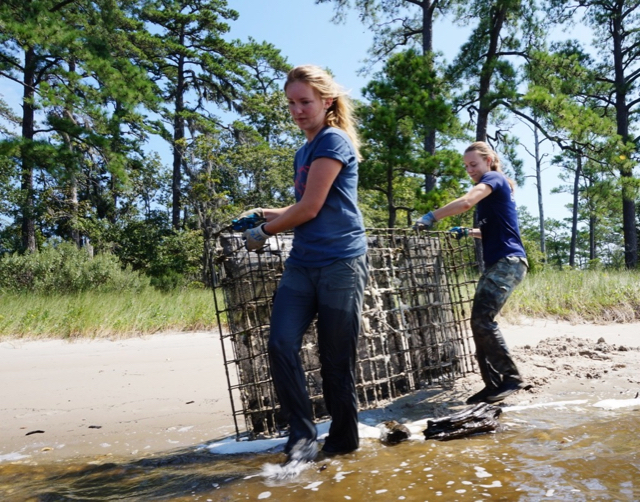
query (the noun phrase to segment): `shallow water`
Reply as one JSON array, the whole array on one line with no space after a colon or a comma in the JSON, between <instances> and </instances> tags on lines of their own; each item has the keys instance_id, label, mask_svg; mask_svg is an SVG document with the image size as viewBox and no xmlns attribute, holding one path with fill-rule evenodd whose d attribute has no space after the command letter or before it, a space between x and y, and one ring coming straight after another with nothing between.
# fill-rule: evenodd
<instances>
[{"instance_id":1,"label":"shallow water","mask_svg":"<svg viewBox=\"0 0 640 502\"><path fill-rule=\"evenodd\" d=\"M212 454L206 446L135 461L79 461L37 466L19 462L0 464L0 501L108 500L233 501L250 500L298 501L308 497L322 501L351 500L459 501L476 500L537 501L623 501L640 500L640 410L638 406L608 411L578 401L561 405L525 409L507 408L500 418L502 429L498 432L445 442L421 439L420 435L398 445L386 446L376 439L366 439L356 453L308 463L292 477L277 479L286 474L278 465L284 458L283 453L265 453L228 455Z\"/></svg>"}]
</instances>

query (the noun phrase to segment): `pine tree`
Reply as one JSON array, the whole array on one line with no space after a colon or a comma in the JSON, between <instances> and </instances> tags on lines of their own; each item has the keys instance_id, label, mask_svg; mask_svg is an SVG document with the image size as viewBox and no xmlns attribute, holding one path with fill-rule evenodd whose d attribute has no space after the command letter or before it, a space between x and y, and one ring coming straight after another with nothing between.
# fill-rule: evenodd
<instances>
[{"instance_id":1,"label":"pine tree","mask_svg":"<svg viewBox=\"0 0 640 502\"><path fill-rule=\"evenodd\" d=\"M173 152L172 181L172 225L176 230L182 227L181 211L184 203L183 178L186 148L193 139L187 136L189 123L206 117L216 123L215 113L219 106L229 110L238 110L238 100L245 75L243 62L250 59L250 52L240 42L229 42L224 38L230 28L227 22L237 19L239 13L228 8L226 0L144 0L139 17L150 25L154 60L151 71L161 88L162 99L167 103L161 113L165 129L163 136L171 144Z\"/></svg>"},{"instance_id":2,"label":"pine tree","mask_svg":"<svg viewBox=\"0 0 640 502\"><path fill-rule=\"evenodd\" d=\"M119 178L124 176L123 166L127 153L123 152L121 126L141 123L135 111L140 103L152 96L148 79L129 57L127 32L132 28L117 3L111 0L88 1L36 0L29 2L11 0L0 5L0 18L3 22L0 77L18 84L23 90L21 132L17 137L5 137L1 144L3 154L15 159L19 172L21 193L15 218L21 225L21 248L26 251L36 251L38 235L43 235L44 218L48 217L56 225L63 219L68 220L67 230L56 230L79 241L78 183L82 168L98 157L103 160L106 168ZM46 193L42 184L35 186L36 174L38 180L47 182ZM61 214L50 205L58 203Z\"/></svg>"},{"instance_id":3,"label":"pine tree","mask_svg":"<svg viewBox=\"0 0 640 502\"><path fill-rule=\"evenodd\" d=\"M459 191L459 181L465 178L459 154L447 149L445 144L433 155L422 149L422 141L429 131L437 130L443 132L443 136L453 137L462 135L457 119L453 114L444 97L444 84L439 80L423 57L413 49L391 56L383 69L364 89L364 96L369 102L360 106L361 131L365 141L361 166L361 187L381 192L386 200L387 217L386 226L392 228L396 226L398 210L407 210L407 225L410 225L410 217L419 201L414 193L420 192L415 184L418 175L431 174L440 179L440 189L437 193L429 192L430 204L437 204L449 190ZM433 99L428 89L440 85L441 95L439 99Z\"/></svg>"},{"instance_id":4,"label":"pine tree","mask_svg":"<svg viewBox=\"0 0 640 502\"><path fill-rule=\"evenodd\" d=\"M616 129L617 139L615 147L611 148L608 160L619 172L621 185L625 264L627 268L636 268L638 264L638 244L636 220L636 200L639 183L633 172L638 162L638 146L640 138L634 136L633 130L637 122L637 112L640 105L640 86L638 82L640 71L640 1L627 1L581 0L577 2L569 2L565 0L552 0L552 15L564 20L575 18L581 14L594 33L596 47L601 58L593 67L596 79L603 84L601 94L595 98L603 110L610 109L615 110Z\"/></svg>"}]
</instances>

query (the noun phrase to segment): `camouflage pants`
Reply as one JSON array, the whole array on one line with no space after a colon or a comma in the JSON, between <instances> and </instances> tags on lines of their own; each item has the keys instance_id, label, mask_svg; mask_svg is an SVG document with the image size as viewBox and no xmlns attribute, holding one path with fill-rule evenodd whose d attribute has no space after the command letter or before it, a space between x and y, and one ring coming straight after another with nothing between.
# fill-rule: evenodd
<instances>
[{"instance_id":1,"label":"camouflage pants","mask_svg":"<svg viewBox=\"0 0 640 502\"><path fill-rule=\"evenodd\" d=\"M476 354L482 378L486 386L492 388L498 387L505 377L521 379L517 368L510 354L502 334L495 319L498 314L517 285L524 279L528 268L528 263L525 258L510 256L501 259L486 270L479 280L474 298L471 317L471 326L476 348Z\"/></svg>"}]
</instances>

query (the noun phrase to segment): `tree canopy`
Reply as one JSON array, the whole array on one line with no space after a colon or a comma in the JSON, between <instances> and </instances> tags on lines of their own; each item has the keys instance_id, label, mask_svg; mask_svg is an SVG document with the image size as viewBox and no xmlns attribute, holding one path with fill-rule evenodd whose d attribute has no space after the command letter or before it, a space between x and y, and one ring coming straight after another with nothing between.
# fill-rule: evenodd
<instances>
[{"instance_id":1,"label":"tree canopy","mask_svg":"<svg viewBox=\"0 0 640 502\"><path fill-rule=\"evenodd\" d=\"M283 206L292 203L292 158L305 139L290 119L282 87L290 62L270 41L240 40L232 34L239 15L226 0L6 0L0 4L0 89L11 87L21 93L19 107L0 92L0 254L35 253L47 243L67 242L100 253L115 253L124 264L156 278L158 285L175 285L178 277L207 282L206 263L217 231L248 206ZM638 266L638 121L640 61L640 2L569 1L561 0L465 2L453 0L315 0L334 5L337 22L352 10L375 36L363 72L379 62L379 71L370 74L357 108L362 146L360 202L368 226L408 227L416 217L462 194L470 186L459 154L469 141L485 140L500 153L509 175L522 184L525 161L517 152L529 151L539 171L543 162L560 173L565 183L560 189L573 195L569 221L546 220L539 189L539 220L523 218L522 229L548 266ZM434 26L444 22L465 24L470 31L451 64L433 49ZM550 35L574 23L588 23L595 37L591 45L572 40L556 41ZM535 152L543 141L555 152L547 159ZM524 121L532 134L520 138L513 127ZM160 141L169 146L170 159L153 149ZM469 214L449 223L472 225Z\"/></svg>"}]
</instances>

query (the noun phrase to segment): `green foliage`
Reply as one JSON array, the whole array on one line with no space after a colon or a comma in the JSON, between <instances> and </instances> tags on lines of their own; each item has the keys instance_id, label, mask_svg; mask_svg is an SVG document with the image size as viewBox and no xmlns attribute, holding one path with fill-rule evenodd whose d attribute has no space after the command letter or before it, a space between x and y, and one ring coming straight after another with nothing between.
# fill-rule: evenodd
<instances>
[{"instance_id":1,"label":"green foliage","mask_svg":"<svg viewBox=\"0 0 640 502\"><path fill-rule=\"evenodd\" d=\"M21 228L21 248L33 250L39 230L46 236L51 234L80 243L83 217L79 204L87 199L96 206L106 177L110 183L109 195L113 196L127 179L127 169L139 152L140 142L146 138L144 119L138 111L143 104L153 108L156 98L152 84L143 66L135 63L136 49L132 43L133 32L143 29L125 15L128 2L78 0L73 2L38 0L27 2L8 0L0 5L2 78L23 84L25 96L22 106L22 135L5 134L0 140L0 152L12 161L15 169L13 182L19 179L20 191L7 212L26 222Z\"/></svg>"},{"instance_id":2,"label":"green foliage","mask_svg":"<svg viewBox=\"0 0 640 502\"><path fill-rule=\"evenodd\" d=\"M139 11L140 17L149 27L150 57L152 63L149 70L160 84L160 92L164 103L161 112L163 122L158 124L162 138L170 143L173 154L173 162L171 195L172 227L177 230L183 227L182 210L185 202L182 183L183 171L187 162L189 145L201 132L210 133L219 121L210 108L240 109L239 100L246 75L243 63L251 60L251 50L238 41L228 41L224 36L230 28L226 21L237 19L239 13L229 8L225 0L204 0L195 5L189 0L146 0Z\"/></svg>"},{"instance_id":3,"label":"green foliage","mask_svg":"<svg viewBox=\"0 0 640 502\"><path fill-rule=\"evenodd\" d=\"M148 274L152 277L151 284L163 290L168 290L180 287L203 287L202 268L203 240L202 232L195 230L185 230L168 234L158 245L151 261L148 266Z\"/></svg>"},{"instance_id":4,"label":"green foliage","mask_svg":"<svg viewBox=\"0 0 640 502\"><path fill-rule=\"evenodd\" d=\"M622 216L626 266L632 268L638 266L637 231L637 222L634 214L638 196L638 185L634 170L639 161L637 132L640 89L637 78L640 67L640 49L637 32L640 18L640 4L636 2L606 2L600 1L577 3L582 8L564 0L553 0L550 4L556 17L565 20L577 15L592 29L594 51L587 51L572 43L568 48L585 69L586 79L574 79L573 83L577 84L571 95L577 106L584 106L612 124L608 127L612 132L600 140L602 147L596 156L604 172L615 169L621 177L621 188L620 195L623 202ZM589 151L593 142L592 131L586 130L580 140ZM593 57L581 57L586 52L592 53ZM579 129L586 126L573 125ZM595 131L602 133L601 128Z\"/></svg>"},{"instance_id":5,"label":"green foliage","mask_svg":"<svg viewBox=\"0 0 640 502\"><path fill-rule=\"evenodd\" d=\"M162 212L152 212L151 217L143 221L136 219L124 222L119 227L113 226L103 237L102 246L111 250L125 264L149 277L153 285L163 290L192 286L201 287L203 282L203 274L202 259L204 246L202 231L187 229L175 232L171 227L167 214Z\"/></svg>"},{"instance_id":6,"label":"green foliage","mask_svg":"<svg viewBox=\"0 0 640 502\"><path fill-rule=\"evenodd\" d=\"M148 286L148 279L128 268L123 268L119 260L113 255L104 252L94 257L90 256L86 249L79 249L71 243L60 243L56 245L47 245L41 251L34 253L4 255L0 260L0 290L4 293L21 294L25 293L46 294L52 293L63 294L75 294L90 291L105 292L131 290L137 291Z\"/></svg>"},{"instance_id":7,"label":"green foliage","mask_svg":"<svg viewBox=\"0 0 640 502\"><path fill-rule=\"evenodd\" d=\"M217 160L218 173L225 173L218 186L224 193L234 209L252 207L285 207L295 202L293 191L293 159L297 148L303 142L296 134L297 146L282 144L282 137L271 144L250 125L237 122L233 125L243 141L233 144L227 141ZM284 101L280 100L279 106L284 107ZM237 214L229 214L230 218Z\"/></svg>"},{"instance_id":8,"label":"green foliage","mask_svg":"<svg viewBox=\"0 0 640 502\"><path fill-rule=\"evenodd\" d=\"M109 225L104 228L98 229L95 233L101 237L94 240L96 249L112 251L123 263L129 266L134 270L147 273L150 267L149 263L156 254L158 246L166 236L172 233L166 212L155 211L145 220L140 220L136 218L119 220L115 225Z\"/></svg>"},{"instance_id":9,"label":"green foliage","mask_svg":"<svg viewBox=\"0 0 640 502\"><path fill-rule=\"evenodd\" d=\"M549 219L545 221L546 237L547 263L557 268L561 268L569 262L569 254L570 234L566 223L562 221L553 219Z\"/></svg>"},{"instance_id":10,"label":"green foliage","mask_svg":"<svg viewBox=\"0 0 640 502\"><path fill-rule=\"evenodd\" d=\"M545 257L541 251L538 241L533 241L525 238L521 238L523 243L529 265L528 273L533 274L538 273L544 269L545 263Z\"/></svg>"},{"instance_id":11,"label":"green foliage","mask_svg":"<svg viewBox=\"0 0 640 502\"><path fill-rule=\"evenodd\" d=\"M368 104L361 104L358 109L361 126L363 160L360 166L361 187L377 191L384 195L389 215L385 226L393 228L396 224L396 213L400 208L410 212L417 208L421 191L419 177L432 176L438 179L442 191L452 184L457 188L460 179L465 177L458 153L443 148L433 155L424 149L425 136L432 130L449 137L460 134L458 122L446 98L445 87L433 70L429 59L411 50L391 56L384 68L364 89L364 96L370 100ZM429 89L440 88L440 94L434 95Z\"/></svg>"},{"instance_id":12,"label":"green foliage","mask_svg":"<svg viewBox=\"0 0 640 502\"><path fill-rule=\"evenodd\" d=\"M522 73L518 62L526 63L529 52L541 46L543 37L535 2L526 2L519 0L506 1L475 1L458 3L459 9L456 17L460 24L467 24L472 19L475 25L468 41L463 44L458 55L449 69L448 74L453 81L459 83L460 89L455 102L477 114L475 135L477 140L486 140L489 135L488 126L490 116L498 114L503 106L509 107L517 101ZM499 127L499 134L496 134L496 141L503 134Z\"/></svg>"},{"instance_id":13,"label":"green foliage","mask_svg":"<svg viewBox=\"0 0 640 502\"><path fill-rule=\"evenodd\" d=\"M73 0L0 1L0 85L14 85L26 95L23 102L10 103L0 95L0 253L13 255L17 250L47 248L46 242L92 243L99 259L112 252L133 269L151 278L163 290L206 283L202 244L241 210L250 206L277 207L292 203L292 157L305 139L290 118L281 84L290 64L269 42L232 41L232 22L239 16L227 0ZM574 236L576 267L613 269L623 263L640 225L637 127L639 46L637 40L639 3L552 1L544 19L536 9L542 3L517 0L422 2L403 0L316 0L333 4L339 17L352 7L375 36L369 56L383 68L363 90L367 101L359 105L364 158L360 172L360 201L367 226L408 226L412 217L447 203L470 188L460 159L459 144L471 129L482 132L499 151L510 176L519 181L521 164L516 154L517 139L508 132L515 116L536 123L541 134L563 148L553 164L566 184L559 190L577 194L577 230L565 221L549 220L546 230L547 267L563 268L568 261L570 239ZM440 54L433 54L428 33L455 12L455 19L471 29L471 34L445 75ZM552 22L581 19L591 25L596 40L592 48L574 42L541 43ZM173 147L173 167L149 150L151 134L158 135ZM522 231L534 271L537 267L538 224ZM471 226L470 213L440 222L438 230L455 225Z\"/></svg>"},{"instance_id":14,"label":"green foliage","mask_svg":"<svg viewBox=\"0 0 640 502\"><path fill-rule=\"evenodd\" d=\"M282 86L286 73L291 67L272 45L265 43L259 44L250 38L247 48L251 53L251 59L245 63L246 73L245 85L241 97L241 114L232 124L234 139L226 138L221 153L219 164L232 172L228 183L221 185L236 212L249 207L283 207L294 203L292 176L293 159L295 152L305 141L304 136L291 118L286 98Z\"/></svg>"}]
</instances>

